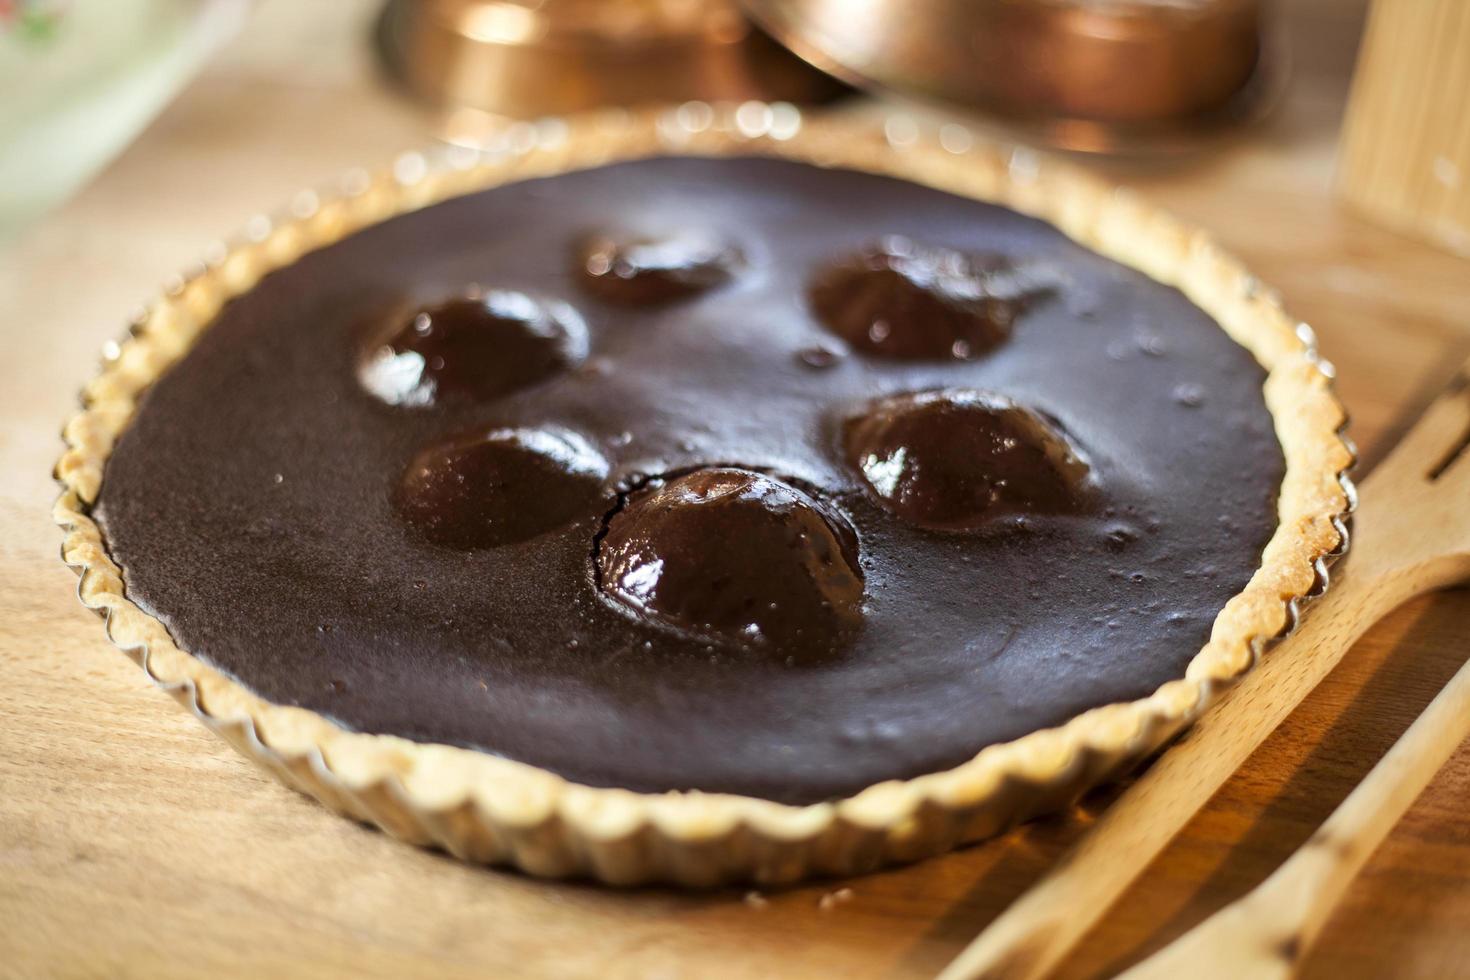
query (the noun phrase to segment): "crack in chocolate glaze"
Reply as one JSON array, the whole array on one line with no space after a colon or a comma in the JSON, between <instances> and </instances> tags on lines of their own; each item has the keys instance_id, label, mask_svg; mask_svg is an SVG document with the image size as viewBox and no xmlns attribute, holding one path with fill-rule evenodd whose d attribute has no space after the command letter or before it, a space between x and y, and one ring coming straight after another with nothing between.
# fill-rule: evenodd
<instances>
[{"instance_id":1,"label":"crack in chocolate glaze","mask_svg":"<svg viewBox=\"0 0 1470 980\"><path fill-rule=\"evenodd\" d=\"M1181 294L1085 250L1046 225L1004 209L889 178L768 159L646 159L507 185L396 217L301 258L228 303L188 353L149 389L110 457L94 513L133 600L163 621L179 644L273 701L315 710L353 729L481 749L604 787L725 791L805 804L959 764L987 745L1059 723L1088 707L1142 696L1183 673L1223 604L1247 582L1273 529L1283 465L1255 361ZM858 537L861 627L840 641L730 639L727 630L689 631L618 608L598 587L596 561L620 497L665 479L723 466L775 478L842 516ZM896 515L844 455L842 423L870 407L925 391L987 391L1054 423L1089 466L1083 506L1033 507L939 531ZM813 314L806 297L822 271L888 236L1050 274L1057 300L1034 299L1009 337L980 357L885 358L839 341ZM574 307L584 333L535 382L394 403L362 385L363 360L390 330L413 326L403 296L428 305L461 296L466 283L533 298L542 310ZM413 459L465 434L572 433L607 467L595 486L579 479L566 507L531 492L520 530L463 548L434 542L394 501ZM691 230L739 245L745 257L728 281L669 303L612 303L583 288L567 258L590 229ZM511 498L473 490L470 478L445 504L472 524ZM808 364L799 352L819 347L847 355ZM1181 385L1199 385L1208 397L1179 400ZM545 504L556 518L528 519Z\"/></svg>"}]
</instances>

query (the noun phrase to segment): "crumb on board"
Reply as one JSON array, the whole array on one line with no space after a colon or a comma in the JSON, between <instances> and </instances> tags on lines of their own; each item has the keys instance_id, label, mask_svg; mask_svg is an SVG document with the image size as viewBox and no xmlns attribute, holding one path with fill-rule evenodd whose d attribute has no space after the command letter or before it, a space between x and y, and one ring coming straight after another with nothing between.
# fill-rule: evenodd
<instances>
[{"instance_id":1,"label":"crumb on board","mask_svg":"<svg viewBox=\"0 0 1470 980\"><path fill-rule=\"evenodd\" d=\"M854 893L852 889L844 887L831 892L825 893L818 899L818 908L825 911L833 908L852 899Z\"/></svg>"}]
</instances>

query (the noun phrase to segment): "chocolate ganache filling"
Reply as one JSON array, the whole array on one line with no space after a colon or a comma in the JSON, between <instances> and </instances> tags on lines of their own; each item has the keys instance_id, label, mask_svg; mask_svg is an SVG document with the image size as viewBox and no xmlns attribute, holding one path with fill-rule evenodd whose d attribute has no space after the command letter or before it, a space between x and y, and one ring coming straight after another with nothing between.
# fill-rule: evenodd
<instances>
[{"instance_id":1,"label":"chocolate ganache filling","mask_svg":"<svg viewBox=\"0 0 1470 980\"><path fill-rule=\"evenodd\" d=\"M298 259L228 304L185 357L150 388L110 457L95 513L132 599L164 622L180 645L274 702L311 708L353 729L468 747L535 764L589 785L735 792L804 804L960 764L987 745L1059 723L1089 707L1143 696L1184 672L1224 603L1247 583L1271 534L1284 466L1254 359L1177 291L1080 247L1049 226L1005 209L885 177L760 158L657 158L513 183L394 218Z\"/></svg>"}]
</instances>

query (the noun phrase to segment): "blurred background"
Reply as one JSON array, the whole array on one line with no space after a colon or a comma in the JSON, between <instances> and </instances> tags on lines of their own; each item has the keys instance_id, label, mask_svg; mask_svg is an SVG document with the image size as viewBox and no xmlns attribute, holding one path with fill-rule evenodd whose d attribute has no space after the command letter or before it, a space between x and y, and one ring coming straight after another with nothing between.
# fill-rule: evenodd
<instances>
[{"instance_id":1,"label":"blurred background","mask_svg":"<svg viewBox=\"0 0 1470 980\"><path fill-rule=\"evenodd\" d=\"M1353 45L1333 39L1360 30L1364 5L1353 0L336 0L319 4L260 0L0 0L0 240L65 199L133 140L209 64L216 79L336 92L345 111L382 115L405 138L480 146L512 120L526 120L613 105L760 101L848 111L880 103L959 122L985 135L1157 167L1195 165L1281 110L1285 95L1342 74ZM1469 84L1462 50L1470 41L1463 0L1387 0L1379 5L1344 142L1342 196L1397 227L1422 233L1458 250L1470 248L1465 102ZM333 138L331 128L313 134L315 143Z\"/></svg>"},{"instance_id":2,"label":"blurred background","mask_svg":"<svg viewBox=\"0 0 1470 980\"><path fill-rule=\"evenodd\" d=\"M837 113L900 144L935 139L955 152L984 139L1061 155L1205 227L1318 331L1369 467L1470 353L1470 0L166 0L0 0L0 678L0 976L193 975L931 976L1078 838L1091 816L1084 809L942 859L851 882L851 901L823 903L831 882L776 893L756 912L737 894L616 893L471 869L354 826L278 786L161 698L78 610L49 515L59 424L135 309L232 236L308 195L430 151L527 137L545 116L609 105L661 104L697 123L779 129L805 113ZM1464 660L1470 594L1461 590L1416 601L1378 626L1171 846L1060 975L1111 975L1251 887L1303 842ZM1463 976L1470 956L1470 830L1464 819L1470 749L1463 749L1370 864L1302 969L1305 977Z\"/></svg>"},{"instance_id":3,"label":"blurred background","mask_svg":"<svg viewBox=\"0 0 1470 980\"><path fill-rule=\"evenodd\" d=\"M248 8L245 0L106 0L97 2L0 0L0 191L0 238L11 235L64 199L128 144L189 80L220 43L239 29Z\"/></svg>"}]
</instances>

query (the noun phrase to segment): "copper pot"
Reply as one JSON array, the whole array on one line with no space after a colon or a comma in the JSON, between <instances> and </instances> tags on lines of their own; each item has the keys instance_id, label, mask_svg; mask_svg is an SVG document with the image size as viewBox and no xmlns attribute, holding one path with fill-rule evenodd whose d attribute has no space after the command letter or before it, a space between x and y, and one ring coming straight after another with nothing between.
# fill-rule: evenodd
<instances>
[{"instance_id":1,"label":"copper pot","mask_svg":"<svg viewBox=\"0 0 1470 980\"><path fill-rule=\"evenodd\" d=\"M781 41L818 66L852 82L962 105L1013 121L1112 136L1115 141L1178 130L1198 122L1237 115L1261 75L1263 0L742 0L749 15Z\"/></svg>"},{"instance_id":2,"label":"copper pot","mask_svg":"<svg viewBox=\"0 0 1470 980\"><path fill-rule=\"evenodd\" d=\"M387 67L411 90L439 104L503 116L530 118L569 113L606 105L634 105L649 102L775 100L805 102L830 97L844 87L790 54L750 24L732 0L389 0L379 21L378 40Z\"/></svg>"}]
</instances>

